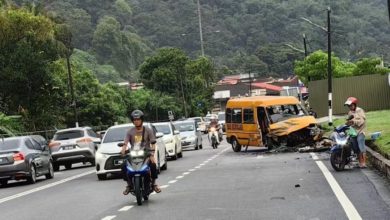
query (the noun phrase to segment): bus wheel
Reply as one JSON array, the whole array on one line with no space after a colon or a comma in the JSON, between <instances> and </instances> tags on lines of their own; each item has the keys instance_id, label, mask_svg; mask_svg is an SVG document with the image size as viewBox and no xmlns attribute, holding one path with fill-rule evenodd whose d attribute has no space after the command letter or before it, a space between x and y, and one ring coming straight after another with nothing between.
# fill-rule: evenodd
<instances>
[{"instance_id":1,"label":"bus wheel","mask_svg":"<svg viewBox=\"0 0 390 220\"><path fill-rule=\"evenodd\" d=\"M241 146L238 142L236 138L232 138L232 143L231 141L233 151L236 152L240 152L241 150Z\"/></svg>"}]
</instances>

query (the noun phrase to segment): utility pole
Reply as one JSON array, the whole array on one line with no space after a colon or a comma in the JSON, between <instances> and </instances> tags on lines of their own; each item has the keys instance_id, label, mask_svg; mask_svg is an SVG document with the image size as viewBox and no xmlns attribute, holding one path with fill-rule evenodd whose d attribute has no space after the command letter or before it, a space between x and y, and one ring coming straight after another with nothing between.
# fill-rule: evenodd
<instances>
[{"instance_id":1,"label":"utility pole","mask_svg":"<svg viewBox=\"0 0 390 220\"><path fill-rule=\"evenodd\" d=\"M249 97L253 96L252 95L252 81L251 72L251 68L249 68Z\"/></svg>"},{"instance_id":2,"label":"utility pole","mask_svg":"<svg viewBox=\"0 0 390 220\"><path fill-rule=\"evenodd\" d=\"M205 56L204 49L203 35L202 28L201 11L201 9L200 0L197 0L198 15L199 25L200 42L201 46L201 55L204 56Z\"/></svg>"},{"instance_id":3,"label":"utility pole","mask_svg":"<svg viewBox=\"0 0 390 220\"><path fill-rule=\"evenodd\" d=\"M327 12L327 22L328 28L327 27L328 42L328 67L327 65L328 73L328 98L329 116L329 125L331 126L333 123L332 115L333 111L332 106L332 72L331 53L331 24L330 17L331 9L332 8L328 7Z\"/></svg>"},{"instance_id":4,"label":"utility pole","mask_svg":"<svg viewBox=\"0 0 390 220\"><path fill-rule=\"evenodd\" d=\"M304 34L303 33L303 38L304 48L304 52L305 58L308 56L307 49L306 35Z\"/></svg>"}]
</instances>

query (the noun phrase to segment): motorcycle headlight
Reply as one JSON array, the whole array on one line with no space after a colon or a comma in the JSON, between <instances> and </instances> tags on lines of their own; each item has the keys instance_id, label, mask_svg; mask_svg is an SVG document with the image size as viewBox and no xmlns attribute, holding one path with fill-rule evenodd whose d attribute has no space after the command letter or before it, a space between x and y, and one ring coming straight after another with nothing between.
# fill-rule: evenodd
<instances>
[{"instance_id":1,"label":"motorcycle headlight","mask_svg":"<svg viewBox=\"0 0 390 220\"><path fill-rule=\"evenodd\" d=\"M143 156L144 156L144 151L140 150L136 151L131 151L130 154L132 157Z\"/></svg>"}]
</instances>

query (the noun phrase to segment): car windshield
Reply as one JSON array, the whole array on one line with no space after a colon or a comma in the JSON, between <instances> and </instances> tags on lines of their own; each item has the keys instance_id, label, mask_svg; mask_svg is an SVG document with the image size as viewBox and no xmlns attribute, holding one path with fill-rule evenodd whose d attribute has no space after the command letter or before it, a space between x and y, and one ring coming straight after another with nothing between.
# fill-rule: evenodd
<instances>
[{"instance_id":1,"label":"car windshield","mask_svg":"<svg viewBox=\"0 0 390 220\"><path fill-rule=\"evenodd\" d=\"M56 133L53 138L55 140L64 140L80 138L84 136L84 131L82 130L72 130L68 131L65 131Z\"/></svg>"},{"instance_id":2,"label":"car windshield","mask_svg":"<svg viewBox=\"0 0 390 220\"><path fill-rule=\"evenodd\" d=\"M224 121L225 119L225 113L221 113L223 114L218 114L218 120L220 121Z\"/></svg>"},{"instance_id":3,"label":"car windshield","mask_svg":"<svg viewBox=\"0 0 390 220\"><path fill-rule=\"evenodd\" d=\"M271 106L267 107L268 114L270 118L272 123L275 123L287 120L292 118L303 117L301 116L306 116L309 114L299 105L289 104L291 105L279 105Z\"/></svg>"},{"instance_id":4,"label":"car windshield","mask_svg":"<svg viewBox=\"0 0 390 220\"><path fill-rule=\"evenodd\" d=\"M14 139L10 140L4 139L0 139L0 150L9 150L16 149L20 147L21 141L20 139Z\"/></svg>"},{"instance_id":5,"label":"car windshield","mask_svg":"<svg viewBox=\"0 0 390 220\"><path fill-rule=\"evenodd\" d=\"M187 122L189 123L175 123L175 127L181 132L192 131L194 131L195 127L194 128L194 123L193 123Z\"/></svg>"},{"instance_id":6,"label":"car windshield","mask_svg":"<svg viewBox=\"0 0 390 220\"><path fill-rule=\"evenodd\" d=\"M128 130L134 126L127 126L125 127L121 127L109 129L106 133L104 137L103 143L120 142L124 141L124 139L126 135L127 130Z\"/></svg>"},{"instance_id":7,"label":"car windshield","mask_svg":"<svg viewBox=\"0 0 390 220\"><path fill-rule=\"evenodd\" d=\"M164 135L171 134L171 132L170 128L168 124L157 124L159 125L155 125L155 126L157 130L157 132L160 132L164 134Z\"/></svg>"}]
</instances>

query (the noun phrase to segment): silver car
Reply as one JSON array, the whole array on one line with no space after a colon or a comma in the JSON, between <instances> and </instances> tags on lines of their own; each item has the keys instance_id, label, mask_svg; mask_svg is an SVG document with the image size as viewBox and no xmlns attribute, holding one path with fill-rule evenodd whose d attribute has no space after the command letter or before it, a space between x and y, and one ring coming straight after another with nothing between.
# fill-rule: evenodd
<instances>
[{"instance_id":1,"label":"silver car","mask_svg":"<svg viewBox=\"0 0 390 220\"><path fill-rule=\"evenodd\" d=\"M52 162L52 160L49 149L47 145L47 141L41 136L35 135L29 136L13 137L0 139L0 184L3 186L7 184L9 180L15 180L26 179L30 183L35 183L38 176L45 175L48 180L54 177L54 172Z\"/></svg>"},{"instance_id":2,"label":"silver car","mask_svg":"<svg viewBox=\"0 0 390 220\"><path fill-rule=\"evenodd\" d=\"M84 162L82 163L90 162L94 167L95 163L95 153L101 140L95 132L91 128L87 127L79 127L75 128L71 128L57 131L49 145L52 153L54 170L58 172L60 165L64 165L66 169L71 169L73 163Z\"/></svg>"},{"instance_id":3,"label":"silver car","mask_svg":"<svg viewBox=\"0 0 390 220\"><path fill-rule=\"evenodd\" d=\"M194 148L195 150L202 149L202 137L200 129L197 124L195 120L186 120L184 121L178 121L174 122L175 128L179 130L180 131L181 139L181 144L183 149L188 148Z\"/></svg>"}]
</instances>

